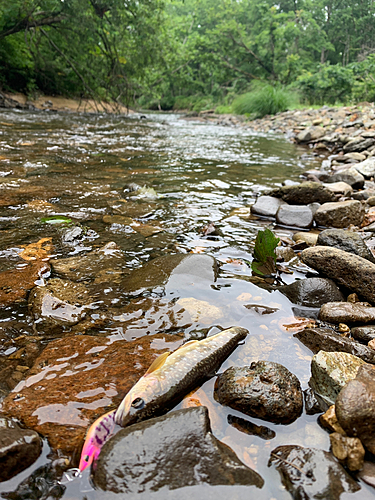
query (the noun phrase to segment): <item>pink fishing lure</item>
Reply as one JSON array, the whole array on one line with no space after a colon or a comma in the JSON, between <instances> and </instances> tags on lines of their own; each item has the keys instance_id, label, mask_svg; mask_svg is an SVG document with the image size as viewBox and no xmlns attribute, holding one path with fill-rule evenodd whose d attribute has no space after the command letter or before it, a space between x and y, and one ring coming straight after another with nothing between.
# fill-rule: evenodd
<instances>
[{"instance_id":1,"label":"pink fishing lure","mask_svg":"<svg viewBox=\"0 0 375 500\"><path fill-rule=\"evenodd\" d=\"M87 434L85 442L82 451L79 465L79 469L81 472L86 468L91 465L94 460L98 458L103 445L113 433L115 426L115 416L116 410L113 410L99 417L91 426Z\"/></svg>"}]
</instances>

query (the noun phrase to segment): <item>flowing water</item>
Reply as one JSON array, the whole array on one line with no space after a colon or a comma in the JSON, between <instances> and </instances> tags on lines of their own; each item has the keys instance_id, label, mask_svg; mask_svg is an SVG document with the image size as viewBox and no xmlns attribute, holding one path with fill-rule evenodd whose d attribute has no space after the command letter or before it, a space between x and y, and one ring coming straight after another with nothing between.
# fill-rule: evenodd
<instances>
[{"instance_id":1,"label":"flowing water","mask_svg":"<svg viewBox=\"0 0 375 500\"><path fill-rule=\"evenodd\" d=\"M298 181L302 172L308 168L320 166L321 160L279 136L255 134L244 127L229 127L184 120L174 114L153 114L147 118L1 111L0 116L0 191L0 272L24 266L19 255L23 248L43 238L52 238L55 256L59 258L82 254L112 241L125 253L127 270L139 268L153 258L166 254L197 252L214 256L221 265L217 283L208 291L195 290L194 298L212 304L221 311L220 320L197 322L184 330L187 337L197 335L197 331L218 331L217 327L242 326L250 330L246 343L238 348L224 364L221 371L231 366L243 366L259 359L280 362L295 374L306 389L310 373L311 352L293 338L294 325L299 322L291 304L280 292L261 287L251 281L251 271L246 262L250 260L257 230L269 227L282 237L292 237L291 229L275 227L272 222L250 216L249 206L259 194L286 180ZM318 426L316 416L303 415L289 426L274 425L252 419L255 423L267 426L276 432L275 439L264 441L259 437L245 434L228 424L227 416L241 413L220 406L212 397L214 382L212 378L200 390L209 407L214 434L236 452L241 460L261 474L267 483L258 498L290 498L281 487L278 475L267 467L271 451L281 444L296 444L329 450L329 434ZM4 364L21 349L25 349L25 339L35 334L35 327L25 300L0 309L0 363ZM95 333L102 336L131 340L146 334L162 332L164 323L151 313L140 322L136 312L125 327L120 314ZM105 498L91 487L86 475L71 482L63 495L64 500ZM43 218L53 215L65 216L83 230L84 237L67 244L61 241L61 225L43 222ZM14 491L21 482L37 469L49 463L49 447L45 441L42 455L34 465L11 480L0 484L0 493ZM155 189L156 196L132 201L124 188L129 182ZM124 298L119 289L97 291L97 302L123 303ZM291 274L282 274L285 284L302 277L305 270L300 263L289 266ZM44 477L44 498L57 498L61 494ZM213 222L221 234L213 238L205 237L201 230ZM273 314L261 314L265 310L243 307L249 303L275 308ZM349 496L363 499L370 494L364 485L359 494ZM0 398L5 397L9 388L0 380ZM128 224L115 216L132 218ZM207 491L197 489L197 498ZM235 498L229 489L226 498Z\"/></svg>"}]
</instances>

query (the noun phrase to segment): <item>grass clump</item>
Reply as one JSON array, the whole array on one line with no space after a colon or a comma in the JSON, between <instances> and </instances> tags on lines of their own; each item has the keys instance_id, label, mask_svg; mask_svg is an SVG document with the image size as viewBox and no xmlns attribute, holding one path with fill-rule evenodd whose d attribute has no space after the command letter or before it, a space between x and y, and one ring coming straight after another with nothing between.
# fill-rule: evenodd
<instances>
[{"instance_id":1,"label":"grass clump","mask_svg":"<svg viewBox=\"0 0 375 500\"><path fill-rule=\"evenodd\" d=\"M232 105L233 111L237 114L244 114L251 115L255 118L261 118L267 115L273 115L279 112L286 111L298 103L298 100L295 94L281 87L278 87L267 84L262 86L259 85L250 92L239 96L233 101Z\"/></svg>"}]
</instances>

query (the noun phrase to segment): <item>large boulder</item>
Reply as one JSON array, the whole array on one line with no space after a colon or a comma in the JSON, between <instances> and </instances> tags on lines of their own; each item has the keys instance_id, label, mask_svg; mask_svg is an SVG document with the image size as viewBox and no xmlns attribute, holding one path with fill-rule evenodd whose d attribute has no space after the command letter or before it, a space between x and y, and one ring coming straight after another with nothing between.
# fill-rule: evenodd
<instances>
[{"instance_id":1,"label":"large boulder","mask_svg":"<svg viewBox=\"0 0 375 500\"><path fill-rule=\"evenodd\" d=\"M348 201L325 203L319 207L315 213L314 218L315 222L320 226L325 226L339 228L345 228L352 224L354 225L358 225L362 223L365 213L364 207L360 201L356 200L348 200Z\"/></svg>"},{"instance_id":2,"label":"large boulder","mask_svg":"<svg viewBox=\"0 0 375 500\"><path fill-rule=\"evenodd\" d=\"M359 367L365 364L363 360L351 354L340 352L330 352L320 351L313 356L311 363L311 371L312 375L309 384L317 395L319 396L330 406L334 404L338 395L342 389L348 382L356 377Z\"/></svg>"},{"instance_id":3,"label":"large boulder","mask_svg":"<svg viewBox=\"0 0 375 500\"><path fill-rule=\"evenodd\" d=\"M319 307L327 302L338 301L344 301L345 299L342 293L333 281L325 278L316 278L314 277L296 281L290 284L283 286L277 289L287 297L292 303L303 306L310 307Z\"/></svg>"},{"instance_id":4,"label":"large boulder","mask_svg":"<svg viewBox=\"0 0 375 500\"><path fill-rule=\"evenodd\" d=\"M135 424L121 430L103 446L94 471L94 483L98 488L123 495L133 495L145 492L155 492L166 486L170 490L197 485L244 485L254 487L250 490L256 496L256 488L261 488L264 484L262 477L242 463L231 449L215 438L211 432L207 408L199 407L175 411L163 416Z\"/></svg>"},{"instance_id":5,"label":"large boulder","mask_svg":"<svg viewBox=\"0 0 375 500\"><path fill-rule=\"evenodd\" d=\"M242 412L250 416L265 420L273 423L290 424L301 415L303 404L303 397L299 379L286 368L278 363L267 361L254 362L249 366L239 368L233 367L228 369L216 379L214 396L216 400L222 404Z\"/></svg>"},{"instance_id":6,"label":"large boulder","mask_svg":"<svg viewBox=\"0 0 375 500\"><path fill-rule=\"evenodd\" d=\"M22 429L13 421L4 417L0 417L0 482L6 481L31 465L40 455L42 448L41 440L38 434L34 431L26 429Z\"/></svg>"},{"instance_id":7,"label":"large boulder","mask_svg":"<svg viewBox=\"0 0 375 500\"><path fill-rule=\"evenodd\" d=\"M316 244L319 246L327 246L336 248L361 257L366 259L375 264L375 258L361 236L357 232L340 229L326 229L319 234Z\"/></svg>"},{"instance_id":8,"label":"large boulder","mask_svg":"<svg viewBox=\"0 0 375 500\"><path fill-rule=\"evenodd\" d=\"M338 422L349 436L358 437L366 448L372 453L375 454L375 368L366 364L359 367L355 380L351 380L341 391L336 400L335 409Z\"/></svg>"},{"instance_id":9,"label":"large boulder","mask_svg":"<svg viewBox=\"0 0 375 500\"><path fill-rule=\"evenodd\" d=\"M144 373L154 360L163 352L174 349L182 344L182 337L175 335L152 335L143 337L132 342L94 336L69 337L50 342L43 352L36 360L26 379L20 382L4 400L2 409L5 414L17 418L27 426L48 438L51 447L69 455L80 449L88 426L111 408L119 405L123 397Z\"/></svg>"},{"instance_id":10,"label":"large boulder","mask_svg":"<svg viewBox=\"0 0 375 500\"><path fill-rule=\"evenodd\" d=\"M306 205L314 202L323 203L333 201L335 197L334 193L326 188L320 182L313 182L307 181L296 185L283 186L275 189L268 193L269 196L280 198L286 202L295 205Z\"/></svg>"},{"instance_id":11,"label":"large boulder","mask_svg":"<svg viewBox=\"0 0 375 500\"><path fill-rule=\"evenodd\" d=\"M337 283L356 293L371 303L375 303L375 264L374 264L363 258L335 248L316 246L301 251L301 258L304 263L316 270L324 276L332 279Z\"/></svg>"},{"instance_id":12,"label":"large boulder","mask_svg":"<svg viewBox=\"0 0 375 500\"><path fill-rule=\"evenodd\" d=\"M305 448L295 445L288 445L286 446L280 446L272 451L268 466L273 465L280 474L282 483L289 492L294 500L300 500L315 499L326 500L339 500L342 493L353 493L361 489L357 483L334 458L331 454L325 451L312 448Z\"/></svg>"}]
</instances>

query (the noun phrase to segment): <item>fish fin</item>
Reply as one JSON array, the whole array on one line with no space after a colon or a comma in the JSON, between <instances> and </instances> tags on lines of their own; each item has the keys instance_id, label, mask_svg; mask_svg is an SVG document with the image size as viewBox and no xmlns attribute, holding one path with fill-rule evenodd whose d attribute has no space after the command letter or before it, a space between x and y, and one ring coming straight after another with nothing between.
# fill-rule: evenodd
<instances>
[{"instance_id":1,"label":"fish fin","mask_svg":"<svg viewBox=\"0 0 375 500\"><path fill-rule=\"evenodd\" d=\"M196 343L200 341L196 340L192 340L190 341L189 341L179 347L177 350L182 349L188 346Z\"/></svg>"},{"instance_id":2,"label":"fish fin","mask_svg":"<svg viewBox=\"0 0 375 500\"><path fill-rule=\"evenodd\" d=\"M146 376L162 367L166 361L166 360L170 354L170 352L166 352L162 354L159 357L155 359L148 369L144 375L145 376Z\"/></svg>"}]
</instances>

